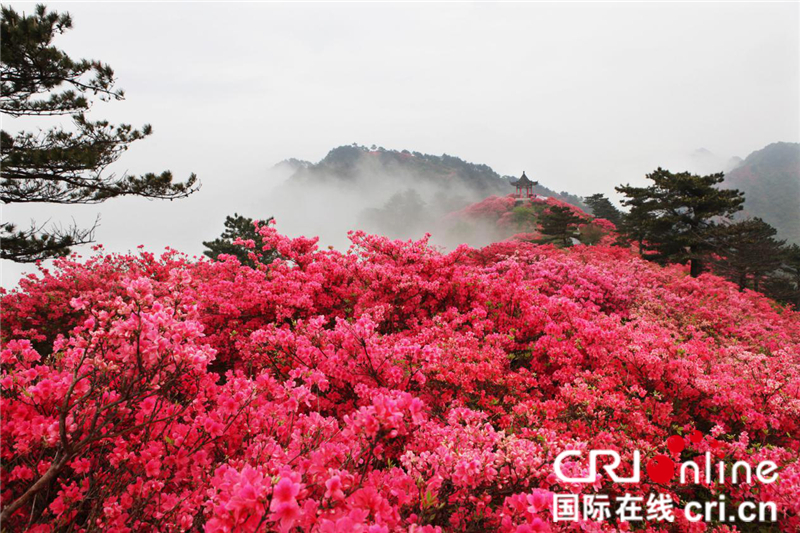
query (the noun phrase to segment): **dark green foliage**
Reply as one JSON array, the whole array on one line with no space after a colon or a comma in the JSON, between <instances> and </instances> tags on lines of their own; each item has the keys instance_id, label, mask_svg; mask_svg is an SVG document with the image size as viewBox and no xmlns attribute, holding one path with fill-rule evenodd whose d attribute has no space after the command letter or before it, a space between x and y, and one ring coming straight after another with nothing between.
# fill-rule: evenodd
<instances>
[{"instance_id":1,"label":"dark green foliage","mask_svg":"<svg viewBox=\"0 0 800 533\"><path fill-rule=\"evenodd\" d=\"M0 133L2 147L0 197L4 203L23 203L38 202L68 204L98 203L117 196L130 195L163 199L182 198L194 192L198 186L196 176L192 175L184 183L174 183L171 172L148 173L141 176L104 174L104 170L124 153L131 143L149 136L153 130L148 124L138 130L127 124L113 125L106 121L91 121L85 116L94 98L104 101L123 99L123 91L114 88L114 73L110 66L94 60L74 60L51 44L54 38L72 27L71 16L48 11L40 4L32 15L21 15L9 7L2 6L2 40L0 44L2 67L0 74L0 112L12 116L70 116L72 124L70 130L60 126L34 132ZM91 241L91 230L43 231L40 227L21 232L6 223L2 228L3 248L0 257L20 262L66 254L69 246Z\"/></svg>"},{"instance_id":2,"label":"dark green foliage","mask_svg":"<svg viewBox=\"0 0 800 533\"><path fill-rule=\"evenodd\" d=\"M78 113L88 110L90 102L85 96L89 92L105 100L123 98L123 91L113 89L114 73L109 66L93 60L84 60L75 61L51 44L54 37L72 28L72 20L68 13L47 12L45 6L37 5L33 16L19 15L13 8L2 6L2 82L0 96L0 110L13 116L32 115L58 115ZM66 84L66 89L54 93L62 84ZM85 75L94 75L89 80Z\"/></svg>"},{"instance_id":3,"label":"dark green foliage","mask_svg":"<svg viewBox=\"0 0 800 533\"><path fill-rule=\"evenodd\" d=\"M264 243L261 236L256 230L255 223L253 219L236 214L232 216L227 216L224 225L224 230L220 237L212 241L202 242L207 249L203 252L207 257L217 260L220 254L225 254L235 256L241 264L253 267L258 263L269 265L278 255L276 251L272 249L264 250ZM253 241L255 248L249 248L242 244L233 244L238 239L245 241ZM271 217L261 224L267 224L273 219ZM255 262L249 255L255 254Z\"/></svg>"},{"instance_id":4,"label":"dark green foliage","mask_svg":"<svg viewBox=\"0 0 800 533\"><path fill-rule=\"evenodd\" d=\"M629 211L623 215L621 223L618 227L619 241L623 243L633 243L637 244L640 255L644 255L645 250L644 241L647 235L650 223L654 217L649 210L647 203L647 195L644 191L638 190L629 194L629 197L622 203L629 208Z\"/></svg>"},{"instance_id":5,"label":"dark green foliage","mask_svg":"<svg viewBox=\"0 0 800 533\"><path fill-rule=\"evenodd\" d=\"M538 242L547 243L552 243L559 246L568 247L573 244L572 239L579 238L578 227L583 221L579 216L575 214L571 208L563 206L552 206L543 212L539 220L540 224L540 231L542 235Z\"/></svg>"},{"instance_id":6,"label":"dark green foliage","mask_svg":"<svg viewBox=\"0 0 800 533\"><path fill-rule=\"evenodd\" d=\"M703 259L712 246L710 234L719 219L729 217L741 209L744 198L739 190L717 188L724 178L722 173L700 176L686 172L675 173L659 168L646 177L654 183L647 187L620 186L615 189L627 197L622 204L631 208L621 228L623 235L630 240L640 243L641 250L647 253L647 257L661 263L690 263L691 276L697 277L704 269Z\"/></svg>"},{"instance_id":7,"label":"dark green foliage","mask_svg":"<svg viewBox=\"0 0 800 533\"><path fill-rule=\"evenodd\" d=\"M791 246L785 247L781 256L781 263L777 271L772 274L766 281L766 293L777 300L794 305L796 309L800 309L800 246L793 244Z\"/></svg>"},{"instance_id":8,"label":"dark green foliage","mask_svg":"<svg viewBox=\"0 0 800 533\"><path fill-rule=\"evenodd\" d=\"M18 230L13 223L3 223L2 227L2 258L20 262L34 262L52 257L60 257L69 253L69 247L76 245L92 242L94 227L87 229L81 229L73 227L66 230L59 227L52 228L46 232L41 231L42 228L33 227L27 230Z\"/></svg>"},{"instance_id":9,"label":"dark green foliage","mask_svg":"<svg viewBox=\"0 0 800 533\"><path fill-rule=\"evenodd\" d=\"M777 230L760 219L756 218L731 224L718 226L712 233L712 239L714 255L714 270L730 280L738 284L740 289L749 288L758 291L763 289L763 283L767 276L781 266L783 259L783 246L786 241L778 241L775 237Z\"/></svg>"},{"instance_id":10,"label":"dark green foliage","mask_svg":"<svg viewBox=\"0 0 800 533\"><path fill-rule=\"evenodd\" d=\"M605 219L613 223L619 228L622 221L622 212L613 205L605 195L599 193L590 196L583 199L583 201L590 209L592 214L596 217Z\"/></svg>"}]
</instances>

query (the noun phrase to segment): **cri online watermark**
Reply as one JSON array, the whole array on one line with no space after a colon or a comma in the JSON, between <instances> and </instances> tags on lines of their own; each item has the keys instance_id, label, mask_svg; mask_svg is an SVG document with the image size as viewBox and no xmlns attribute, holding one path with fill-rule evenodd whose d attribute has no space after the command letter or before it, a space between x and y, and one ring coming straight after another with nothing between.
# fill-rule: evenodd
<instances>
[{"instance_id":1,"label":"cri online watermark","mask_svg":"<svg viewBox=\"0 0 800 533\"><path fill-rule=\"evenodd\" d=\"M682 484L741 483L752 484L754 479L763 484L773 484L778 478L778 465L772 461L762 461L754 468L745 461L735 462L729 472L723 460L714 465L711 452L706 450L703 462L688 461L681 463L678 469L678 482ZM593 450L589 452L588 472L575 475L576 463L564 463L570 458L580 459L582 452L578 450L565 450L557 456L554 465L556 477L563 482L578 484L595 484L598 478L599 465L613 482L623 484L639 483L641 479L641 453L637 450L633 452L632 473L627 477L618 475L617 471L622 463L618 452L611 450ZM683 509L687 520L694 522L706 521L737 522L775 522L777 518L777 505L773 502L741 502L731 511L723 493L717 501L698 502L694 501L686 503ZM586 520L603 521L611 518L612 504L607 495L597 494L564 494L553 494L553 513L555 521L571 521ZM675 505L670 494L649 494L647 498L626 493L616 498L615 514L620 521L656 520L673 522ZM676 465L668 455L660 454L652 458L646 466L647 475L654 483L665 484L672 482L676 474ZM667 446L673 454L679 454L686 446L682 437L675 435L668 439ZM704 439L700 431L694 431L688 439L696 445ZM601 457L611 458L610 462L601 466L597 460ZM719 447L717 441L709 441L711 448Z\"/></svg>"}]
</instances>

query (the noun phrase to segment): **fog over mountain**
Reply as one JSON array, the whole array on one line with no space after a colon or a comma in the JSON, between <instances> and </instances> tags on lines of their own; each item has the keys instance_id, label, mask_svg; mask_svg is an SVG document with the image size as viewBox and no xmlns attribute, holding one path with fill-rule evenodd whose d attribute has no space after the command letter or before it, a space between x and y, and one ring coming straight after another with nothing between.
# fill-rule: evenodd
<instances>
[{"instance_id":1,"label":"fog over mountain","mask_svg":"<svg viewBox=\"0 0 800 533\"><path fill-rule=\"evenodd\" d=\"M32 220L85 227L101 216L95 239L109 251L122 252L144 245L156 253L169 246L194 255L202 251L202 241L219 236L225 216L237 212L253 217L276 216L279 228L290 234L341 234L370 209L381 209L403 186L370 187L366 204L326 213L326 205L342 204L332 187L327 198L305 189L290 199L303 201L308 217L294 215L271 194L297 170L290 166L269 170L277 162L289 158L318 162L334 147L356 142L432 154L449 154L491 167L499 176L527 174L550 188L582 196L602 192L617 200L613 187L621 183L645 184L645 174L660 166L678 171L706 165L691 152L702 147L726 161L777 141L800 142L800 38L800 7L795 3L370 3L60 3L51 8L71 13L75 28L55 40L73 58L97 59L112 66L126 100L93 105L88 118L138 126L153 124L154 136L135 145L107 172L138 174L171 170L179 180L195 171L204 186L188 199L165 203L125 197L94 206L4 205L3 218L25 227ZM3 128L10 132L50 125L37 119L4 117ZM14 286L20 274L36 268L3 262L3 286ZM426 203L439 188L420 185L418 193ZM459 195L480 194L467 187L465 191L441 193L455 204ZM8 5L29 13L35 4L11 1ZM148 35L146 39L122 38L126 33ZM753 28L769 28L752 40ZM87 256L92 251L84 246L75 250Z\"/></svg>"},{"instance_id":2,"label":"fog over mountain","mask_svg":"<svg viewBox=\"0 0 800 533\"><path fill-rule=\"evenodd\" d=\"M338 247L347 246L347 230L358 229L383 234L395 238L419 238L431 232L434 242L450 246L460 244L447 238L442 219L447 214L492 195L505 196L515 191L511 183L519 176L502 176L487 165L468 162L458 157L445 154L438 156L405 150L397 151L375 146L348 145L335 148L316 164L291 158L272 168L270 179L284 181L264 198L264 209L293 232L321 236L321 243ZM537 194L555 197L583 208L580 198L566 192L558 193L541 184L534 189Z\"/></svg>"},{"instance_id":3,"label":"fog over mountain","mask_svg":"<svg viewBox=\"0 0 800 533\"><path fill-rule=\"evenodd\" d=\"M778 229L778 237L787 241L800 244L800 143L777 142L769 145L748 155L739 165L726 174L725 186L742 190L745 194L744 210L741 216L758 217Z\"/></svg>"},{"instance_id":4,"label":"fog over mountain","mask_svg":"<svg viewBox=\"0 0 800 533\"><path fill-rule=\"evenodd\" d=\"M198 253L200 241L220 235L223 215L237 212L255 219L275 218L281 230L291 235L319 236L321 246L349 247L347 232L358 229L402 239L419 238L430 232L433 244L451 248L462 243L477 246L487 244L487 235L453 230L446 215L490 196L505 196L515 191L511 183L520 176L502 175L486 164L470 162L457 156L444 154L440 156L413 151L353 144L333 148L317 163L290 157L272 166L260 175L250 174L229 184L217 195L213 217L192 209L192 199L174 202L150 202L131 198L115 200L121 211L112 211L96 206L84 210L78 221L85 224L102 211L101 226L123 234L131 228L124 214L143 204L154 216L137 222L136 228L158 235L159 221L168 216L189 224L193 231L177 241L177 248ZM779 229L781 238L799 243L800 228L800 172L798 143L773 143L743 160L739 157L715 153L703 147L682 155L666 156L664 166L676 171L686 170L702 174L726 172L726 186L743 190L748 198L742 216L758 216ZM534 190L535 194L555 198L586 209L579 196L568 191L555 192L559 180L520 169L539 183ZM6 263L3 286L12 286L21 272L33 270L31 266ZM74 213L75 209L68 206L46 206L48 211L66 215ZM78 253L89 254L88 247L76 248Z\"/></svg>"},{"instance_id":5,"label":"fog over mountain","mask_svg":"<svg viewBox=\"0 0 800 533\"><path fill-rule=\"evenodd\" d=\"M792 142L775 142L751 152L744 158L735 155L716 153L704 148L699 148L681 157L667 158L664 167L676 171L688 171L700 174L708 174L722 172L726 175L723 187L737 189L745 193L745 202L743 210L737 215L738 219L758 217L778 229L778 237L794 243L800 243L800 143Z\"/></svg>"},{"instance_id":6,"label":"fog over mountain","mask_svg":"<svg viewBox=\"0 0 800 533\"><path fill-rule=\"evenodd\" d=\"M374 146L347 145L333 149L317 163L288 158L271 169L269 179L282 182L264 200L264 208L295 233L320 235L323 245L347 246L346 231L358 228L396 238L418 238L429 232L433 234L433 242L449 246L460 244L448 236L448 228L441 220L447 214L492 195L505 196L514 191L510 183L519 176L502 176L485 164L468 162L458 157L447 155L437 156L404 150L392 150ZM753 152L745 159L700 148L682 157L667 157L664 166L672 170L706 174L724 172L726 176L725 186L742 190L747 200L741 217L759 217L778 228L780 237L796 243L800 238L800 144L779 142ZM539 195L557 198L585 209L580 197L566 191L556 192L547 186L547 178L529 174L531 178L540 182L534 191Z\"/></svg>"}]
</instances>

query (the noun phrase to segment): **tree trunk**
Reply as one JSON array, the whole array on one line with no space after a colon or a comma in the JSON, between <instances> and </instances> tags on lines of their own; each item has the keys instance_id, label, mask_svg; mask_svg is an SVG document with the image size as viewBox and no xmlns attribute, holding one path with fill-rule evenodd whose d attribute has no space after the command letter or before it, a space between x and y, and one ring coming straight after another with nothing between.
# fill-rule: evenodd
<instances>
[{"instance_id":1,"label":"tree trunk","mask_svg":"<svg viewBox=\"0 0 800 533\"><path fill-rule=\"evenodd\" d=\"M73 456L69 453L65 452L60 460L52 464L42 477L33 484L25 493L5 507L0 514L0 523L6 523L9 518L21 507L26 504L29 500L48 485L52 481L55 479L66 464Z\"/></svg>"},{"instance_id":2,"label":"tree trunk","mask_svg":"<svg viewBox=\"0 0 800 533\"><path fill-rule=\"evenodd\" d=\"M696 278L702 273L703 269L703 265L701 260L693 257L690 261L690 275Z\"/></svg>"}]
</instances>

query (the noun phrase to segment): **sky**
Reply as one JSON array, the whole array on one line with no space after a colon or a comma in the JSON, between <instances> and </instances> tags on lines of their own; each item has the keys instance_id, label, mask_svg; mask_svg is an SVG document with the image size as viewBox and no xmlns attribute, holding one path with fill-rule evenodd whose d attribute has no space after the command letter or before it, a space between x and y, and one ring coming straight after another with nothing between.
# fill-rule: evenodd
<instances>
[{"instance_id":1,"label":"sky","mask_svg":"<svg viewBox=\"0 0 800 533\"><path fill-rule=\"evenodd\" d=\"M49 3L51 9L71 12L75 27L54 42L74 58L94 58L112 65L126 100L94 105L89 117L155 128L152 137L133 144L111 171L135 173L171 171L181 180L194 171L203 183L200 191L187 199L170 202L121 197L96 206L3 205L3 219L26 227L30 221L89 225L100 215L96 239L109 251L124 252L142 245L155 253L167 246L195 255L203 251L202 242L220 234L224 217L234 211L256 217L270 216L270 191L285 177L269 172L273 164L290 157L318 162L333 147L352 143L454 156L488 165L501 174L526 174L552 189L585 195L601 192L611 195L619 183L644 184L644 175L659 166L677 170L703 171L778 141L800 142L800 3L291 3L60 3ZM3 287L14 287L21 275L35 268L3 261ZM10 132L47 123L2 116L3 128ZM9 2L17 10L33 11L33 3ZM699 158L692 154L702 147L714 155Z\"/></svg>"}]
</instances>

